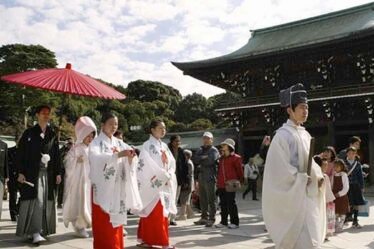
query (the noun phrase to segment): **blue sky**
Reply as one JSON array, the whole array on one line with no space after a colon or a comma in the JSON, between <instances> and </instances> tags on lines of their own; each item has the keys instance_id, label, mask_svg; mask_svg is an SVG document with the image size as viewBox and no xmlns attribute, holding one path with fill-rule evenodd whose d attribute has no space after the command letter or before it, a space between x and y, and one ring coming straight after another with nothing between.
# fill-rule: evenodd
<instances>
[{"instance_id":1,"label":"blue sky","mask_svg":"<svg viewBox=\"0 0 374 249\"><path fill-rule=\"evenodd\" d=\"M200 1L190 0L80 0L6 0L0 2L0 45L15 43L32 44L40 44L55 52L60 67L64 67L67 62L71 62L76 70L113 83L126 86L129 82L137 79L156 80L176 88L184 95L197 92L208 97L224 91L187 76L171 65L169 61L188 61L205 59L226 54L239 48L247 42L250 36L249 30L267 27L322 14L371 2L367 0L312 0L308 1L292 0L207 0Z\"/></svg>"}]
</instances>

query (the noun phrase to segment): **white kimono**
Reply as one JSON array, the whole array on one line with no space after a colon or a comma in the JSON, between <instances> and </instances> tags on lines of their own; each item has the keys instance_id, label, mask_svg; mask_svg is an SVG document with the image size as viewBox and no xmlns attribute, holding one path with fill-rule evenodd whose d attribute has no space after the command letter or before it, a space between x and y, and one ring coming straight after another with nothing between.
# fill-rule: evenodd
<instances>
[{"instance_id":1,"label":"white kimono","mask_svg":"<svg viewBox=\"0 0 374 249\"><path fill-rule=\"evenodd\" d=\"M90 166L88 156L88 146L83 143L83 141L90 133L95 132L96 134L96 127L92 120L88 117L80 117L75 126L75 132L77 139L77 143L68 153L64 159L65 165L65 176L63 216L64 224L67 228L70 221L77 230L91 227L91 183L89 177ZM83 162L79 164L78 160L79 156L83 158Z\"/></svg>"},{"instance_id":2,"label":"white kimono","mask_svg":"<svg viewBox=\"0 0 374 249\"><path fill-rule=\"evenodd\" d=\"M146 217L150 214L160 199L164 212L164 217L168 217L169 213L176 214L177 210L175 201L176 197L177 182L175 173L176 167L176 163L174 158L167 145L160 140L158 140L152 136L144 143L139 158L139 163L137 169L139 190L144 208L138 213L139 216ZM162 162L162 151L166 154L168 163L166 165Z\"/></svg>"},{"instance_id":3,"label":"white kimono","mask_svg":"<svg viewBox=\"0 0 374 249\"><path fill-rule=\"evenodd\" d=\"M88 148L89 147L82 143L75 146L70 150L65 158L65 181L63 215L63 220L66 227L68 227L69 222L72 222L74 227L78 229L87 228L91 227L91 184L89 178L90 167L88 157ZM83 158L83 163L78 163L77 160L81 155Z\"/></svg>"},{"instance_id":4,"label":"white kimono","mask_svg":"<svg viewBox=\"0 0 374 249\"><path fill-rule=\"evenodd\" d=\"M90 173L90 177L92 184L93 198L93 202L101 207L104 212L108 213L113 227L117 227L126 223L127 219L127 210L131 209L135 211L142 209L142 205L137 186L136 172L136 168L138 161L137 157L133 157L131 164L129 162L128 157L118 158L118 152L127 149L131 149L131 147L115 137L110 138L101 132L99 136L89 145L89 157L91 169Z\"/></svg>"},{"instance_id":5,"label":"white kimono","mask_svg":"<svg viewBox=\"0 0 374 249\"><path fill-rule=\"evenodd\" d=\"M336 199L332 191L332 185L330 181L330 177L326 174L322 174L324 175L325 185L326 183L325 190L325 197L326 203L332 202Z\"/></svg>"},{"instance_id":6,"label":"white kimono","mask_svg":"<svg viewBox=\"0 0 374 249\"><path fill-rule=\"evenodd\" d=\"M324 177L319 166L313 161L311 173L312 182L307 186L308 177L306 173L310 142L311 137L304 127L297 126L289 119L277 132L270 146L267 156L264 174L262 204L263 215L266 226L271 238L276 245L276 249L309 249L320 248L324 240L326 232L326 217L325 188L324 184L318 189L318 181Z\"/></svg>"}]
</instances>

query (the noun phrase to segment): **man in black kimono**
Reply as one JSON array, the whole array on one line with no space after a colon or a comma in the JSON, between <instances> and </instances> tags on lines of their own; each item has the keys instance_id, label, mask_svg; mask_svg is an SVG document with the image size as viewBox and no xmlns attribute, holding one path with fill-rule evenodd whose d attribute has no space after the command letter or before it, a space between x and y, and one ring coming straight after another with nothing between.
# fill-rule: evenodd
<instances>
[{"instance_id":1,"label":"man in black kimono","mask_svg":"<svg viewBox=\"0 0 374 249\"><path fill-rule=\"evenodd\" d=\"M56 187L61 181L61 171L58 141L56 134L49 125L51 109L49 106L39 106L36 110L36 115L38 122L35 126L26 130L23 134L19 142L17 153L18 180L21 184L20 190L21 196L19 215L16 234L18 236L31 238L33 243L37 244L46 240L42 237L56 232L56 216L55 195Z\"/></svg>"},{"instance_id":2,"label":"man in black kimono","mask_svg":"<svg viewBox=\"0 0 374 249\"><path fill-rule=\"evenodd\" d=\"M10 216L12 221L16 221L17 219L18 214L17 197L18 188L17 183L17 174L18 174L16 166L16 153L17 149L16 146L15 146L8 149L8 161L9 179L8 183L9 199L9 206Z\"/></svg>"},{"instance_id":3,"label":"man in black kimono","mask_svg":"<svg viewBox=\"0 0 374 249\"><path fill-rule=\"evenodd\" d=\"M1 221L2 208L2 204L5 187L6 182L8 179L8 167L7 150L8 148L6 143L0 140L0 219Z\"/></svg>"}]
</instances>

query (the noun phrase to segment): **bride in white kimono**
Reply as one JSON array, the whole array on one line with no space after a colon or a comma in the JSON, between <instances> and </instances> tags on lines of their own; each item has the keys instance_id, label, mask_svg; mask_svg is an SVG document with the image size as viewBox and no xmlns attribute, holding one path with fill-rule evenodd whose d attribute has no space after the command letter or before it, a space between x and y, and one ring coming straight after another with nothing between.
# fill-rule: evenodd
<instances>
[{"instance_id":1,"label":"bride in white kimono","mask_svg":"<svg viewBox=\"0 0 374 249\"><path fill-rule=\"evenodd\" d=\"M267 156L264 174L262 202L262 208L265 224L271 238L274 242L277 249L316 249L320 248L324 240L326 232L326 214L324 177L319 166L313 161L310 176L307 175L307 170L310 142L311 137L302 125L307 120L308 114L308 109L306 93L302 84L298 84L280 92L281 106L286 108L289 115L289 119L277 132L270 146Z\"/></svg>"},{"instance_id":2,"label":"bride in white kimono","mask_svg":"<svg viewBox=\"0 0 374 249\"><path fill-rule=\"evenodd\" d=\"M86 229L91 227L91 185L89 177L90 166L89 164L88 153L89 145L96 135L97 130L95 124L89 117L84 116L79 118L75 125L75 132L77 140L76 144L68 153L65 158L65 181L63 215L63 220L66 227L68 227L69 223L71 222L78 236L85 238L90 237L86 230Z\"/></svg>"}]
</instances>

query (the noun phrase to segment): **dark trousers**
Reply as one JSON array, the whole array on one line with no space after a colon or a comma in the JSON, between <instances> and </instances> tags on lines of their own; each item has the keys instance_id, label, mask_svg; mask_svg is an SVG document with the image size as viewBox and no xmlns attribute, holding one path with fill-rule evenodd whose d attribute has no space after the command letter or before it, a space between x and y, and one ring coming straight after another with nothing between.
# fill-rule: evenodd
<instances>
[{"instance_id":1,"label":"dark trousers","mask_svg":"<svg viewBox=\"0 0 374 249\"><path fill-rule=\"evenodd\" d=\"M57 198L57 202L58 206L62 206L63 202L64 186L65 174L62 174L61 177L61 183L58 185L57 190L58 194Z\"/></svg>"},{"instance_id":2,"label":"dark trousers","mask_svg":"<svg viewBox=\"0 0 374 249\"><path fill-rule=\"evenodd\" d=\"M7 184L8 185L9 197L9 206L10 216L13 217L17 215L18 215L18 210L19 208L17 204L17 190L18 192L17 185L17 180L16 175L11 175Z\"/></svg>"},{"instance_id":3,"label":"dark trousers","mask_svg":"<svg viewBox=\"0 0 374 249\"><path fill-rule=\"evenodd\" d=\"M228 215L230 215L230 223L238 226L239 225L239 221L238 210L235 200L236 192L226 192L225 189L218 189L219 199L220 197L221 217L221 221L220 223L224 225L228 225Z\"/></svg>"},{"instance_id":4,"label":"dark trousers","mask_svg":"<svg viewBox=\"0 0 374 249\"><path fill-rule=\"evenodd\" d=\"M351 211L353 215L353 225L358 224L358 210L359 209L355 208Z\"/></svg>"},{"instance_id":5,"label":"dark trousers","mask_svg":"<svg viewBox=\"0 0 374 249\"><path fill-rule=\"evenodd\" d=\"M252 199L255 200L257 199L256 195L257 189L257 180L253 180L249 179L248 182L247 188L246 189L243 193L243 200L247 194L251 191L252 191Z\"/></svg>"},{"instance_id":6,"label":"dark trousers","mask_svg":"<svg viewBox=\"0 0 374 249\"><path fill-rule=\"evenodd\" d=\"M216 190L216 185L215 181L208 182L201 178L199 178L199 201L202 214L201 213L201 218L204 219L208 219L214 221L215 221L216 209L216 196L215 192ZM208 215L208 210L209 212L209 218Z\"/></svg>"}]
</instances>

